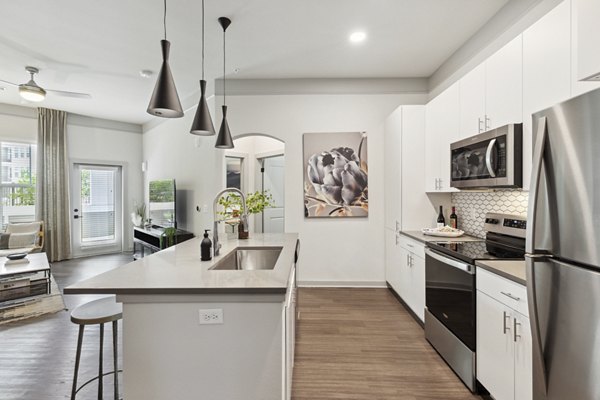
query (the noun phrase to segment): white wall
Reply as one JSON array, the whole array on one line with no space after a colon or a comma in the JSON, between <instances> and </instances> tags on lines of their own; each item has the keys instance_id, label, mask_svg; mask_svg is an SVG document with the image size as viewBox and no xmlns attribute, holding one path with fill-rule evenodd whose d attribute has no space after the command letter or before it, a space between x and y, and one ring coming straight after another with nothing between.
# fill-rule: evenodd
<instances>
[{"instance_id":1,"label":"white wall","mask_svg":"<svg viewBox=\"0 0 600 400\"><path fill-rule=\"evenodd\" d=\"M132 225L128 214L133 211L133 201L142 201L142 175L141 170L142 140L141 127L107 120L102 120L74 115L69 115L67 119L68 150L70 159L83 160L91 162L118 162L125 165L123 211L124 218L123 245L124 250L132 250ZM37 117L36 110L31 108L0 104L0 138L33 143L37 141Z\"/></svg>"},{"instance_id":2,"label":"white wall","mask_svg":"<svg viewBox=\"0 0 600 400\"><path fill-rule=\"evenodd\" d=\"M167 120L146 130L143 136L143 158L147 163L147 170L144 176L144 182L145 200L148 201L148 182L157 179L176 179L178 202L184 202L185 215L177 215L178 227L193 232L196 236L200 236L204 229L213 229L212 206L212 201L218 190L222 189L224 182L223 155L225 151L213 148L217 136L200 137L189 133L195 112L195 108L186 111L184 117L176 119ZM212 113L214 126L218 131L221 120ZM196 205L200 207L202 213L195 210Z\"/></svg>"},{"instance_id":3,"label":"white wall","mask_svg":"<svg viewBox=\"0 0 600 400\"><path fill-rule=\"evenodd\" d=\"M300 282L313 284L384 285L383 202L383 120L406 99L401 95L286 95L280 96L228 96L229 111L228 116L229 125L234 134L262 133L285 141L286 182L285 191L285 222L287 232L299 232L301 242L301 255L298 273ZM370 216L366 219L304 219L303 186L302 134L308 132L333 132L364 131L368 132Z\"/></svg>"}]
</instances>

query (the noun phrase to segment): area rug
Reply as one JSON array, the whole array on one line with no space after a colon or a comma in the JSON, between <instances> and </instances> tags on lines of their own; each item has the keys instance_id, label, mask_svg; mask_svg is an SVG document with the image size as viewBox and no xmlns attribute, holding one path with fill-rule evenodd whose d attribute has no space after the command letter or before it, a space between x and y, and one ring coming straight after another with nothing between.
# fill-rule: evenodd
<instances>
[{"instance_id":1,"label":"area rug","mask_svg":"<svg viewBox=\"0 0 600 400\"><path fill-rule=\"evenodd\" d=\"M65 306L62 295L53 277L51 277L51 294L37 297L15 304L4 307L0 307L0 325L8 323L36 317L43 315L57 312L65 309Z\"/></svg>"}]
</instances>

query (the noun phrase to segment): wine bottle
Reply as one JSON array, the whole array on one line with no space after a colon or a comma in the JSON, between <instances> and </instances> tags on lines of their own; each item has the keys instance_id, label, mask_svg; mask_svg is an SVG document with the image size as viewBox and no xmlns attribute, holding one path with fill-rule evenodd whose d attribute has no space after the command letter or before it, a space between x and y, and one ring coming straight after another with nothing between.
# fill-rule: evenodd
<instances>
[{"instance_id":1,"label":"wine bottle","mask_svg":"<svg viewBox=\"0 0 600 400\"><path fill-rule=\"evenodd\" d=\"M449 217L450 226L455 229L458 229L458 221L456 211L454 205L452 208L452 212Z\"/></svg>"},{"instance_id":2,"label":"wine bottle","mask_svg":"<svg viewBox=\"0 0 600 400\"><path fill-rule=\"evenodd\" d=\"M445 219L443 213L443 206L439 206L439 214L437 220L437 227L440 228L445 226Z\"/></svg>"}]
</instances>

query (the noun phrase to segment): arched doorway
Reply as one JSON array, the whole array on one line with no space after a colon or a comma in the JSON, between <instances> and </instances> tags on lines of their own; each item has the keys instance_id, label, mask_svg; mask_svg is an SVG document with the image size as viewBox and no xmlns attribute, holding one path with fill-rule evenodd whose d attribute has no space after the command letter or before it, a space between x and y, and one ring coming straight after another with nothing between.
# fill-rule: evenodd
<instances>
[{"instance_id":1,"label":"arched doorway","mask_svg":"<svg viewBox=\"0 0 600 400\"><path fill-rule=\"evenodd\" d=\"M260 201L261 197L268 200L269 206L262 212L251 214L249 218L250 232L261 233L283 233L285 228L284 205L285 166L285 143L268 135L262 134L246 134L237 136L234 140L234 149L224 151L225 175L225 187L237 187L249 198L251 204L255 201Z\"/></svg>"}]
</instances>

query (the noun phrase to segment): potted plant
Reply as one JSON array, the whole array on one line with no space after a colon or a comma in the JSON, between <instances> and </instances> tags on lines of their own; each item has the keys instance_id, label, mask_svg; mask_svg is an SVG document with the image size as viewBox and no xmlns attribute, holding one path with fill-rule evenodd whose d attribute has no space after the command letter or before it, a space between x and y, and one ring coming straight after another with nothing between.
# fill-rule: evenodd
<instances>
[{"instance_id":1,"label":"potted plant","mask_svg":"<svg viewBox=\"0 0 600 400\"><path fill-rule=\"evenodd\" d=\"M177 230L176 228L172 227L168 227L166 228L165 228L161 236L161 240L161 244L165 244L165 248L173 245L176 244L175 241ZM162 242L164 240L166 241Z\"/></svg>"},{"instance_id":2,"label":"potted plant","mask_svg":"<svg viewBox=\"0 0 600 400\"><path fill-rule=\"evenodd\" d=\"M238 239L244 239L248 238L248 232L241 227L240 220L242 205L241 196L233 193L221 197L218 202L223 207L223 211L217 213L222 216L225 223L230 225L234 225L238 227ZM248 215L263 213L264 209L274 206L273 197L268 190L263 192L259 191L252 193L248 193L246 197L246 206Z\"/></svg>"}]
</instances>

